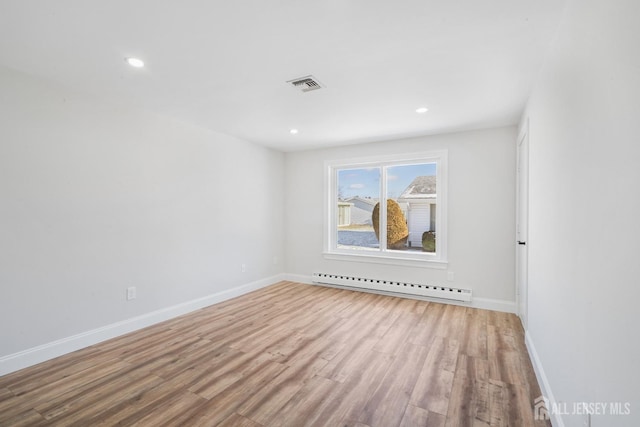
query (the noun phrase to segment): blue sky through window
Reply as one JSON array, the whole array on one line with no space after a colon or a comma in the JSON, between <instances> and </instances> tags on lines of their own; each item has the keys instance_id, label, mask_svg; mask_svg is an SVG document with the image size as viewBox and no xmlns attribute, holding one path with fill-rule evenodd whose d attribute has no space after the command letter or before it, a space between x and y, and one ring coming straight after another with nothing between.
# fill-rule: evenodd
<instances>
[{"instance_id":1,"label":"blue sky through window","mask_svg":"<svg viewBox=\"0 0 640 427\"><path fill-rule=\"evenodd\" d=\"M373 168L343 169L338 171L338 183L339 195L342 199L354 196L367 197L378 199L379 195L381 172L381 168L377 167ZM403 165L388 167L387 172L387 185L388 197L393 198L397 198L417 176L436 176L436 163L425 163L423 164Z\"/></svg>"}]
</instances>

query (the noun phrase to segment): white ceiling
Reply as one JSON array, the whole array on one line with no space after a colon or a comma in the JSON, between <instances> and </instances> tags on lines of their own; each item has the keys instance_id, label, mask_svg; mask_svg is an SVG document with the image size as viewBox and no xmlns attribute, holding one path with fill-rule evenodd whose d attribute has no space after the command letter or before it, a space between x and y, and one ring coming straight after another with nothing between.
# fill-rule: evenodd
<instances>
[{"instance_id":1,"label":"white ceiling","mask_svg":"<svg viewBox=\"0 0 640 427\"><path fill-rule=\"evenodd\" d=\"M149 110L283 151L516 124L559 22L566 2L557 0L315 0L56 0L0 0L0 65L45 78L106 99ZM285 81L311 74L327 87L303 94L288 86ZM147 63L145 69L134 69L123 61L128 56L140 57ZM414 113L420 105L430 108L427 114ZM289 135L290 128L300 129L298 135Z\"/></svg>"}]
</instances>

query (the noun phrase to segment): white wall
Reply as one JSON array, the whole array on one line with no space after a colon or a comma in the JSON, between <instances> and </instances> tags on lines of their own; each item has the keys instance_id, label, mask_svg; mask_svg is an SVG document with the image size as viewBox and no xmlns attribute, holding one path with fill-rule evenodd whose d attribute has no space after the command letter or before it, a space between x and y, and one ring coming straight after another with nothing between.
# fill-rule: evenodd
<instances>
[{"instance_id":1,"label":"white wall","mask_svg":"<svg viewBox=\"0 0 640 427\"><path fill-rule=\"evenodd\" d=\"M632 416L593 416L591 426L640 426L640 360L638 308L640 279L640 58L638 22L640 4L635 0L571 1L564 23L530 100L525 117L530 119L529 334L555 400L567 402L570 409L575 402L632 402ZM583 426L584 416L566 416L562 419L567 426Z\"/></svg>"},{"instance_id":2,"label":"white wall","mask_svg":"<svg viewBox=\"0 0 640 427\"><path fill-rule=\"evenodd\" d=\"M491 130L468 132L310 151L286 153L286 272L309 277L315 271L359 275L366 277L446 284L474 289L474 297L500 300L513 309L515 270L515 166L516 128L502 128ZM323 258L324 161L387 154L410 153L447 148L449 161L448 251L449 271L455 272L455 282L447 282L447 271L423 268L328 260Z\"/></svg>"},{"instance_id":3,"label":"white wall","mask_svg":"<svg viewBox=\"0 0 640 427\"><path fill-rule=\"evenodd\" d=\"M282 272L284 155L246 142L152 114L105 103L67 89L5 69L0 69L0 319L1 330L0 357L147 313L237 287ZM125 301L125 288L137 286L138 299ZM241 263L247 263L247 273L241 273Z\"/></svg>"}]
</instances>

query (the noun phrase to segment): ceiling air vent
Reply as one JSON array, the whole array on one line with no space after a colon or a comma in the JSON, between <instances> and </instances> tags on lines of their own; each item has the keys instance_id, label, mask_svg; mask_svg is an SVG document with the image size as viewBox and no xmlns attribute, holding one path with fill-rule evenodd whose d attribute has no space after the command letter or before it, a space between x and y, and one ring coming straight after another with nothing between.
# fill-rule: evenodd
<instances>
[{"instance_id":1,"label":"ceiling air vent","mask_svg":"<svg viewBox=\"0 0 640 427\"><path fill-rule=\"evenodd\" d=\"M302 77L288 81L286 82L302 92L308 92L320 89L324 86L313 76L309 75L309 76Z\"/></svg>"}]
</instances>

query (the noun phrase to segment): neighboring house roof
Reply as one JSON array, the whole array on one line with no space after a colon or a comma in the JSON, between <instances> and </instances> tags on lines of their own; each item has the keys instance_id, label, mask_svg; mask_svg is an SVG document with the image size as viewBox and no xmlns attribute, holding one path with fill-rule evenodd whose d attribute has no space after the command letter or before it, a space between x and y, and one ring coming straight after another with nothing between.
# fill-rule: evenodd
<instances>
[{"instance_id":1,"label":"neighboring house roof","mask_svg":"<svg viewBox=\"0 0 640 427\"><path fill-rule=\"evenodd\" d=\"M411 183L403 192L399 198L399 199L420 198L436 198L436 176L417 176Z\"/></svg>"},{"instance_id":2,"label":"neighboring house roof","mask_svg":"<svg viewBox=\"0 0 640 427\"><path fill-rule=\"evenodd\" d=\"M362 202L370 205L373 207L377 202L378 204L378 199L369 198L365 198L358 196L353 196L355 197L350 197L345 199L344 201L347 202Z\"/></svg>"},{"instance_id":3,"label":"neighboring house roof","mask_svg":"<svg viewBox=\"0 0 640 427\"><path fill-rule=\"evenodd\" d=\"M351 224L372 224L372 212L359 208L355 206L351 206Z\"/></svg>"},{"instance_id":4,"label":"neighboring house roof","mask_svg":"<svg viewBox=\"0 0 640 427\"><path fill-rule=\"evenodd\" d=\"M374 206L378 203L378 199L359 197L361 196L353 196L339 201L338 204L351 204L350 213L351 224L372 224L372 213Z\"/></svg>"}]
</instances>

